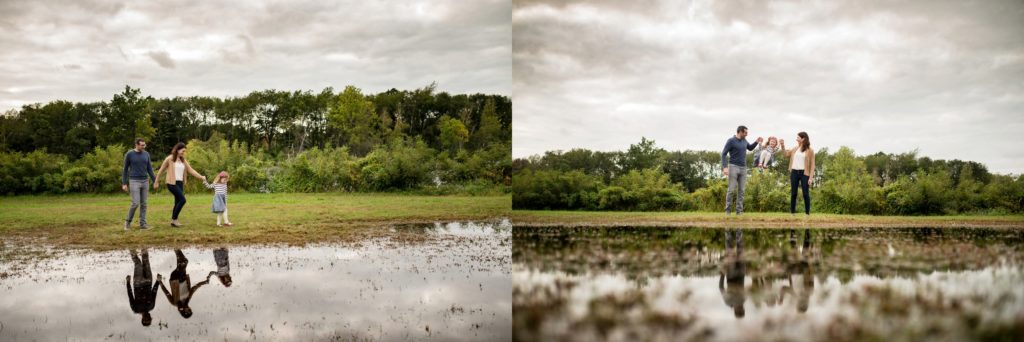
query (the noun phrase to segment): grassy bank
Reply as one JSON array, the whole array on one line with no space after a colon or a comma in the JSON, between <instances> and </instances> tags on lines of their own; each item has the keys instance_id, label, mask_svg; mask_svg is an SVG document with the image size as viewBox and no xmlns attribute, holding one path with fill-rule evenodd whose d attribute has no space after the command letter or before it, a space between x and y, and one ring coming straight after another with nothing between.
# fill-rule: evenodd
<instances>
[{"instance_id":1,"label":"grassy bank","mask_svg":"<svg viewBox=\"0 0 1024 342\"><path fill-rule=\"evenodd\" d=\"M130 232L123 231L123 220L130 202L127 194L104 195L30 196L0 197L0 235L5 241L38 242L52 245L104 249L136 246L206 244L274 243L299 244L309 242L351 240L383 232L381 227L390 224L443 221L486 220L507 217L511 206L511 196L427 196L380 194L321 193L313 194L229 194L229 214L234 227L222 228L215 225L215 217L210 211L212 196L206 193L187 194L189 200L179 218L185 226L173 229L169 225L173 199L165 190L150 195L147 218L152 230L138 231L137 218Z\"/></svg>"},{"instance_id":2,"label":"grassy bank","mask_svg":"<svg viewBox=\"0 0 1024 342\"><path fill-rule=\"evenodd\" d=\"M645 226L670 226L764 228L811 227L830 228L857 227L1003 227L1024 228L1024 215L991 216L889 216L813 214L808 217L786 213L746 213L739 217L733 216L726 217L724 213L698 212L604 212L582 211L544 211L514 210L510 217L517 227L540 226L584 226L588 225L597 226L632 225Z\"/></svg>"}]
</instances>

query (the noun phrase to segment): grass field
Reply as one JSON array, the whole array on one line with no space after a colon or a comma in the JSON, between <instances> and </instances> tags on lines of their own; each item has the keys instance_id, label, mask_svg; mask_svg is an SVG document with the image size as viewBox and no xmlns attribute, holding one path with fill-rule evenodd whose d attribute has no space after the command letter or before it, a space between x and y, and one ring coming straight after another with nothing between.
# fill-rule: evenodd
<instances>
[{"instance_id":1,"label":"grass field","mask_svg":"<svg viewBox=\"0 0 1024 342\"><path fill-rule=\"evenodd\" d=\"M49 245L103 249L137 246L266 243L300 244L309 242L351 240L384 231L382 227L392 224L445 221L494 220L507 217L511 206L511 196L462 197L458 196L421 196L394 194L360 194L338 193L303 194L229 194L229 215L234 227L228 228L217 227L215 215L210 212L212 195L205 193L187 194L188 201L179 218L185 227L171 228L169 224L173 199L165 190L150 195L147 219L151 230L139 231L137 217L130 232L123 231L123 220L130 202L127 194L102 195L32 196L0 197L0 238L6 241L40 243Z\"/></svg>"},{"instance_id":2,"label":"grass field","mask_svg":"<svg viewBox=\"0 0 1024 342\"><path fill-rule=\"evenodd\" d=\"M858 227L1001 227L1024 228L1024 215L986 216L881 216L859 215L812 214L808 217L802 214L794 215L787 213L746 213L739 217L733 215L726 217L724 213L696 212L607 212L514 210L509 217L517 227L542 226L612 226L619 225L642 226L683 226L706 227L755 228L777 228L800 227L831 228Z\"/></svg>"}]
</instances>

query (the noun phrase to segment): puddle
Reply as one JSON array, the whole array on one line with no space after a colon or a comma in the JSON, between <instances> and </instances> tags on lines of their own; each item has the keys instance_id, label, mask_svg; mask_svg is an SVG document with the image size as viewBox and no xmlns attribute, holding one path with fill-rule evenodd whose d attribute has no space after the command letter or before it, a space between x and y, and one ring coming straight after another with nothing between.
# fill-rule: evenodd
<instances>
[{"instance_id":1,"label":"puddle","mask_svg":"<svg viewBox=\"0 0 1024 342\"><path fill-rule=\"evenodd\" d=\"M5 246L0 253L0 341L41 340L344 340L510 340L512 336L510 265L511 225L505 221L496 224L462 223L392 226L390 236L351 244L321 244L302 247L264 246L131 250L96 252L44 248L28 249Z\"/></svg>"},{"instance_id":2,"label":"puddle","mask_svg":"<svg viewBox=\"0 0 1024 342\"><path fill-rule=\"evenodd\" d=\"M732 229L624 227L555 227L551 228L517 228L513 233L513 283L514 339L519 340L705 340L720 341L753 340L835 341L856 340L966 340L1015 339L1024 334L1024 229Z\"/></svg>"}]
</instances>

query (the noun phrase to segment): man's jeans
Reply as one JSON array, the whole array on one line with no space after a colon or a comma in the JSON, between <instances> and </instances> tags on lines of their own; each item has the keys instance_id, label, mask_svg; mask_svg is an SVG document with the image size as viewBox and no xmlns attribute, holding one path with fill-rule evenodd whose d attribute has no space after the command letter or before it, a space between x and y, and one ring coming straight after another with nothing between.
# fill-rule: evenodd
<instances>
[{"instance_id":1,"label":"man's jeans","mask_svg":"<svg viewBox=\"0 0 1024 342\"><path fill-rule=\"evenodd\" d=\"M146 226L146 216L148 196L149 180L140 180L130 179L129 181L128 188L131 199L131 204L126 219L126 223L130 224L133 219L136 209L139 208L139 220L140 226Z\"/></svg>"},{"instance_id":2,"label":"man's jeans","mask_svg":"<svg viewBox=\"0 0 1024 342\"><path fill-rule=\"evenodd\" d=\"M736 193L735 209L737 214L742 213L744 199L745 185L747 178L746 170L748 168L730 164L728 166L729 171L728 180L728 188L726 196L726 201L725 212L729 213L733 203L731 194Z\"/></svg>"}]
</instances>

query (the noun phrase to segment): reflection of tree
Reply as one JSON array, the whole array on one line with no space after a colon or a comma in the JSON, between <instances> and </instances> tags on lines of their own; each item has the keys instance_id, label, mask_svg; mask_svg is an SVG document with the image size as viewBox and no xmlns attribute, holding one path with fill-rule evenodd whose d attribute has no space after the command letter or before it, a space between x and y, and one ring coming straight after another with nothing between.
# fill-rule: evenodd
<instances>
[{"instance_id":1,"label":"reflection of tree","mask_svg":"<svg viewBox=\"0 0 1024 342\"><path fill-rule=\"evenodd\" d=\"M148 252L148 249L143 249L140 258L136 250L129 250L134 266L134 281L132 281L131 276L126 276L126 283L127 293L130 305L133 312L142 315L141 322L143 326L149 326L153 320L150 313L155 305L155 301L159 280L156 284L153 281Z\"/></svg>"},{"instance_id":2,"label":"reflection of tree","mask_svg":"<svg viewBox=\"0 0 1024 342\"><path fill-rule=\"evenodd\" d=\"M741 318L745 316L744 304L746 297L744 286L744 282L746 270L746 262L742 259L743 237L743 231L737 228L734 242L729 230L725 231L725 241L726 250L723 257L718 286L723 299L728 306L732 308L736 317Z\"/></svg>"}]
</instances>

